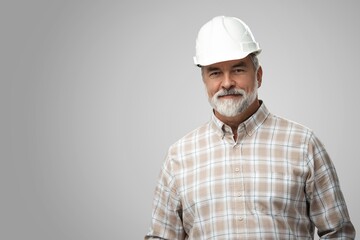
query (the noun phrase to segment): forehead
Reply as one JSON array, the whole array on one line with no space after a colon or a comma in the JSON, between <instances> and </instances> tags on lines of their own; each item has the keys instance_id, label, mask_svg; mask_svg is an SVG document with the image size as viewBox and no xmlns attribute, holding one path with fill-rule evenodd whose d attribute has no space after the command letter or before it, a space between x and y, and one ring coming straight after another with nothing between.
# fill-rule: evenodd
<instances>
[{"instance_id":1,"label":"forehead","mask_svg":"<svg viewBox=\"0 0 360 240\"><path fill-rule=\"evenodd\" d=\"M242 66L246 67L251 66L252 63L250 58L248 55L246 58L240 59L232 60L221 62L220 62L205 66L202 68L205 70L221 69L234 68L232 67Z\"/></svg>"}]
</instances>

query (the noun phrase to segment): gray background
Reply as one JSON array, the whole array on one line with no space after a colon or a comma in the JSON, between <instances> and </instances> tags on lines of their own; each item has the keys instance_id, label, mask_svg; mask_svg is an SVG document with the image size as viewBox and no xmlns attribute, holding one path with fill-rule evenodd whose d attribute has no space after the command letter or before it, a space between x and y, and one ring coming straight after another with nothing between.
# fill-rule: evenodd
<instances>
[{"instance_id":1,"label":"gray background","mask_svg":"<svg viewBox=\"0 0 360 240\"><path fill-rule=\"evenodd\" d=\"M272 112L301 123L313 129L325 144L335 163L351 216L356 228L360 227L359 162L359 102L357 96L359 89L360 22L359 1L208 1L91 1L13 1L0 2L1 129L0 196L0 239L51 239L55 240L72 239L141 239L147 231L150 222L153 191L161 164L169 145L197 126L209 120L211 113L198 69L192 63L196 34L201 26L215 15L230 15L242 18L251 28L264 51L259 57L265 74L259 94Z\"/></svg>"}]
</instances>

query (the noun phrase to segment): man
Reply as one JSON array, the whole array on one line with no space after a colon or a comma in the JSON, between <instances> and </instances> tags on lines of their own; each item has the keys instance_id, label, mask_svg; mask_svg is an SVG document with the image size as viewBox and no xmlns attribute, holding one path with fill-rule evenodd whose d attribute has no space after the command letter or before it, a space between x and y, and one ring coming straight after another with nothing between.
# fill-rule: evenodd
<instances>
[{"instance_id":1,"label":"man","mask_svg":"<svg viewBox=\"0 0 360 240\"><path fill-rule=\"evenodd\" d=\"M211 121L186 135L170 147L159 178L155 193L151 228L144 239L314 239L315 227L321 239L355 239L355 230L350 219L334 166L322 144L310 129L298 124L271 114L262 101L258 100L257 89L262 84L262 70L257 57L261 50L247 25L237 18L220 16L212 19L200 29L196 44L195 64L201 68L202 76L214 114Z\"/></svg>"}]
</instances>

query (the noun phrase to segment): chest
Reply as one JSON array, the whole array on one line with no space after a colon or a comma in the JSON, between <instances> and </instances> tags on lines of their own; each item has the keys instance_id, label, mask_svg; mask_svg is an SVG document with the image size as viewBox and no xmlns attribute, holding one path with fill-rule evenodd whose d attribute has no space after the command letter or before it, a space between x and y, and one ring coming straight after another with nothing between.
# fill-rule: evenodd
<instances>
[{"instance_id":1,"label":"chest","mask_svg":"<svg viewBox=\"0 0 360 240\"><path fill-rule=\"evenodd\" d=\"M181 161L190 163L192 164L179 171L179 179L180 193L183 200L184 208L189 210L195 214L198 211L203 211L201 215L205 215L209 212L222 213L227 214L233 211L244 214L264 213L273 214L279 214L284 212L291 213L295 207L297 211L306 211L305 198L304 190L308 173L304 153L303 145L292 145L278 144L275 142L243 142L235 145L224 144L213 147L204 151L199 151L189 155Z\"/></svg>"}]
</instances>

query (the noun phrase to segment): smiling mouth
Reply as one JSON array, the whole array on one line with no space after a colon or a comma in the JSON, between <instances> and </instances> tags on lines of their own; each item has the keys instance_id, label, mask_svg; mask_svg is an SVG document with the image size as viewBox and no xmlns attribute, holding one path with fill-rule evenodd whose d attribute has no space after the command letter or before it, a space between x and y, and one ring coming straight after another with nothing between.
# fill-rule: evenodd
<instances>
[{"instance_id":1,"label":"smiling mouth","mask_svg":"<svg viewBox=\"0 0 360 240\"><path fill-rule=\"evenodd\" d=\"M240 97L243 95L241 94L225 94L227 95L222 95L217 98L229 98Z\"/></svg>"}]
</instances>

